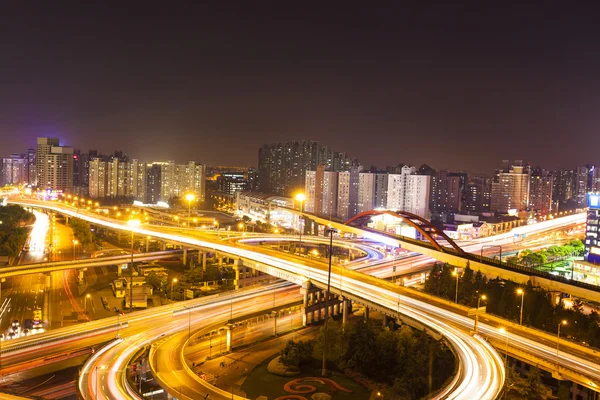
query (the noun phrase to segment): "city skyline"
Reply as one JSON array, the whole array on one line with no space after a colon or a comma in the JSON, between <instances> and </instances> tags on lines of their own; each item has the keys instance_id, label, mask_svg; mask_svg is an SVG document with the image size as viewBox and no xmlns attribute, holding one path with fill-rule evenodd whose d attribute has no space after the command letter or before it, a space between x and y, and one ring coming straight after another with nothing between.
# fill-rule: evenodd
<instances>
[{"instance_id":1,"label":"city skyline","mask_svg":"<svg viewBox=\"0 0 600 400\"><path fill-rule=\"evenodd\" d=\"M120 149L137 158L139 153L155 159L197 160L210 165L223 164L225 159L235 159L239 165L256 165L256 148L263 144L291 140L317 140L359 158L366 165L386 166L401 162L477 172L491 171L501 158L520 159L552 169L596 162L594 75L600 61L593 51L595 33L591 10L526 6L494 10L412 6L395 9L370 10L330 7L293 9L290 5L229 7L213 5L162 8L145 3L145 13L124 24L124 16L105 12L91 4L81 4L66 13L44 5L10 5L3 10L8 19L2 41L12 54L0 68L6 83L3 88L0 145L8 154L20 150L22 141L32 142L37 136L58 137L74 148Z\"/></svg>"}]
</instances>

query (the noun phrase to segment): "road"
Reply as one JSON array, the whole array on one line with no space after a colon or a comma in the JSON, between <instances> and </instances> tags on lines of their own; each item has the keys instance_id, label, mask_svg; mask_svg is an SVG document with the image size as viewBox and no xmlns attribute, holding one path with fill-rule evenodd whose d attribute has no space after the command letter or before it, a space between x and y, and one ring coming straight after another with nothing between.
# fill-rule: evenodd
<instances>
[{"instance_id":1,"label":"road","mask_svg":"<svg viewBox=\"0 0 600 400\"><path fill-rule=\"evenodd\" d=\"M152 315L137 317L135 312L129 316L130 326L122 334L123 340L118 342L105 353L97 352L90 362L85 364L81 374L80 387L85 398L112 399L132 398L123 380L126 372L128 361L138 349L178 332L185 336L188 332L188 322L194 327L213 325L219 322L227 321L232 313L233 318L273 307L273 300L275 292L276 306L296 301L301 298L298 288L286 283L278 283L263 287L258 287L246 290L239 290L232 294L211 296L203 299L185 302L187 306L195 304L202 304L200 308L195 309L189 314L184 312L173 316L173 309L182 310L182 304L176 304L163 307ZM173 374L178 375L178 370L162 370L159 363L159 376ZM97 383L98 396L95 396ZM169 312L162 311L169 308ZM162 357L161 351L158 358ZM167 352L167 358L171 352Z\"/></svg>"},{"instance_id":2,"label":"road","mask_svg":"<svg viewBox=\"0 0 600 400\"><path fill-rule=\"evenodd\" d=\"M427 311L429 307L425 307L425 311L413 310L412 316L418 319L439 330L445 332L446 337L454 341L454 345L463 346L464 352L463 357L466 364L465 370L468 376L461 383L468 382L464 385L459 385L456 389L468 394L480 398L481 391L493 390L494 386L498 387L498 367L493 365L496 361L493 351L489 352L485 349L485 344L477 343L477 338L472 338L465 333L465 338L451 326L437 325L434 317ZM234 254L238 256L251 259L257 262L272 265L292 275L309 276L311 280L316 280L322 283L324 279L322 272L306 265L302 265L296 261L282 260L281 255L273 256L268 256L244 249L222 245L218 243L211 243L171 233L167 234L140 228L137 233L152 235L204 247L211 247L216 250ZM383 292L373 291L374 285L382 284L380 280L366 285L367 277L361 275L360 279L350 279L350 291L355 294L359 293L367 299L371 299L393 310L398 298L398 293L389 293L390 288ZM120 224L100 219L96 217L84 217L93 221L93 222L111 226L117 229L124 229ZM470 345L479 348L479 351L459 343L462 339ZM364 290L364 285L370 290ZM485 381L478 381L477 377ZM405 310L411 315L410 310Z\"/></svg>"}]
</instances>

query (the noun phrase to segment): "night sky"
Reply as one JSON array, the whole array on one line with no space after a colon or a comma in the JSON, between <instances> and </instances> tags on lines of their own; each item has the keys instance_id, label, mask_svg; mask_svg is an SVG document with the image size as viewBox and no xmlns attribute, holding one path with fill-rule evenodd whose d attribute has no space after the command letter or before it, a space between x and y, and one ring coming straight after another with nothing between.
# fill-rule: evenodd
<instances>
[{"instance_id":1,"label":"night sky","mask_svg":"<svg viewBox=\"0 0 600 400\"><path fill-rule=\"evenodd\" d=\"M210 165L256 165L260 144L291 140L316 140L360 159L364 165L382 167L402 162L490 173L506 158L521 159L550 168L598 163L600 103L600 27L597 10L584 8L580 2L562 2L554 9L547 1L532 5L479 2L462 3L447 1L421 6L362 2L374 8L353 8L346 3L304 2L275 1L214 2L172 1L154 5L150 2L26 2L12 1L0 5L0 157L34 146L36 136L51 136L80 149L96 148L106 153L119 149L144 161L174 159L180 161L193 160Z\"/></svg>"}]
</instances>

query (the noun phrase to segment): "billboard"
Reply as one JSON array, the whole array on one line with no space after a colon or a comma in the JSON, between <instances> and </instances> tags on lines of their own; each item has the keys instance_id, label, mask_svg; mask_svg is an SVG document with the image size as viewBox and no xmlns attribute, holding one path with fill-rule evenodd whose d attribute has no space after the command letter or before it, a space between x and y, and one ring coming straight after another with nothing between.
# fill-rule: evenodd
<instances>
[{"instance_id":1,"label":"billboard","mask_svg":"<svg viewBox=\"0 0 600 400\"><path fill-rule=\"evenodd\" d=\"M592 193L588 193L588 207L591 209L600 209L600 194Z\"/></svg>"}]
</instances>

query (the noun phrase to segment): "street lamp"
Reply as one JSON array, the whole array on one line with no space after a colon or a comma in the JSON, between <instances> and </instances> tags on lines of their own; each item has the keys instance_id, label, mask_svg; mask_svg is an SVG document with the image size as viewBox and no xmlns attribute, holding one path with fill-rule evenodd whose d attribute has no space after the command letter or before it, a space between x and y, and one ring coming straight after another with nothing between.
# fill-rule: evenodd
<instances>
[{"instance_id":1,"label":"street lamp","mask_svg":"<svg viewBox=\"0 0 600 400\"><path fill-rule=\"evenodd\" d=\"M567 320L563 320L559 322L557 332L557 336L556 355L556 362L557 374L559 374L559 353L560 335L561 325L567 325Z\"/></svg>"},{"instance_id":2,"label":"street lamp","mask_svg":"<svg viewBox=\"0 0 600 400\"><path fill-rule=\"evenodd\" d=\"M322 372L322 377L326 376L326 362L327 340L328 333L327 328L329 316L328 299L329 301L330 291L331 269L332 263L333 241L333 234L337 232L337 229L333 228L328 228L325 230L325 234L330 236L329 253L328 274L326 295L325 298L325 312L324 335L323 349Z\"/></svg>"},{"instance_id":3,"label":"street lamp","mask_svg":"<svg viewBox=\"0 0 600 400\"><path fill-rule=\"evenodd\" d=\"M85 298L85 310L86 314L88 313L88 309L87 305L88 299L89 299L91 298L91 294L88 293Z\"/></svg>"},{"instance_id":4,"label":"street lamp","mask_svg":"<svg viewBox=\"0 0 600 400\"><path fill-rule=\"evenodd\" d=\"M524 290L520 288L518 289L517 290L517 294L521 295L521 299L520 316L520 325L522 325L523 319L523 314L524 296Z\"/></svg>"},{"instance_id":5,"label":"street lamp","mask_svg":"<svg viewBox=\"0 0 600 400\"><path fill-rule=\"evenodd\" d=\"M130 277L130 312L134 311L133 310L133 275L134 253L134 234L135 228L139 227L141 223L136 219L132 219L127 221L127 225L131 227L131 254Z\"/></svg>"},{"instance_id":6,"label":"street lamp","mask_svg":"<svg viewBox=\"0 0 600 400\"><path fill-rule=\"evenodd\" d=\"M171 288L171 293L170 298L172 302L173 300L173 290L174 284L178 282L177 278L173 278Z\"/></svg>"},{"instance_id":7,"label":"street lamp","mask_svg":"<svg viewBox=\"0 0 600 400\"><path fill-rule=\"evenodd\" d=\"M458 287L460 274L456 268L453 270L452 275L456 277L456 281L455 298L455 302L458 303Z\"/></svg>"},{"instance_id":8,"label":"street lamp","mask_svg":"<svg viewBox=\"0 0 600 400\"><path fill-rule=\"evenodd\" d=\"M303 209L303 203L306 199L306 197L304 193L298 193L295 197L296 201L300 202L300 207L299 207L301 215L300 214L299 221L299 251L301 254L302 236L303 225L300 220L301 218L303 222L303 215L302 217Z\"/></svg>"},{"instance_id":9,"label":"street lamp","mask_svg":"<svg viewBox=\"0 0 600 400\"><path fill-rule=\"evenodd\" d=\"M195 196L193 193L189 193L185 195L185 199L188 201L188 220L190 220L191 216L191 202L195 200Z\"/></svg>"},{"instance_id":10,"label":"street lamp","mask_svg":"<svg viewBox=\"0 0 600 400\"><path fill-rule=\"evenodd\" d=\"M478 297L477 307L475 315L474 331L476 335L477 332L478 324L478 313L480 306L480 301L483 300L487 300L487 299L486 295L482 295Z\"/></svg>"}]
</instances>

